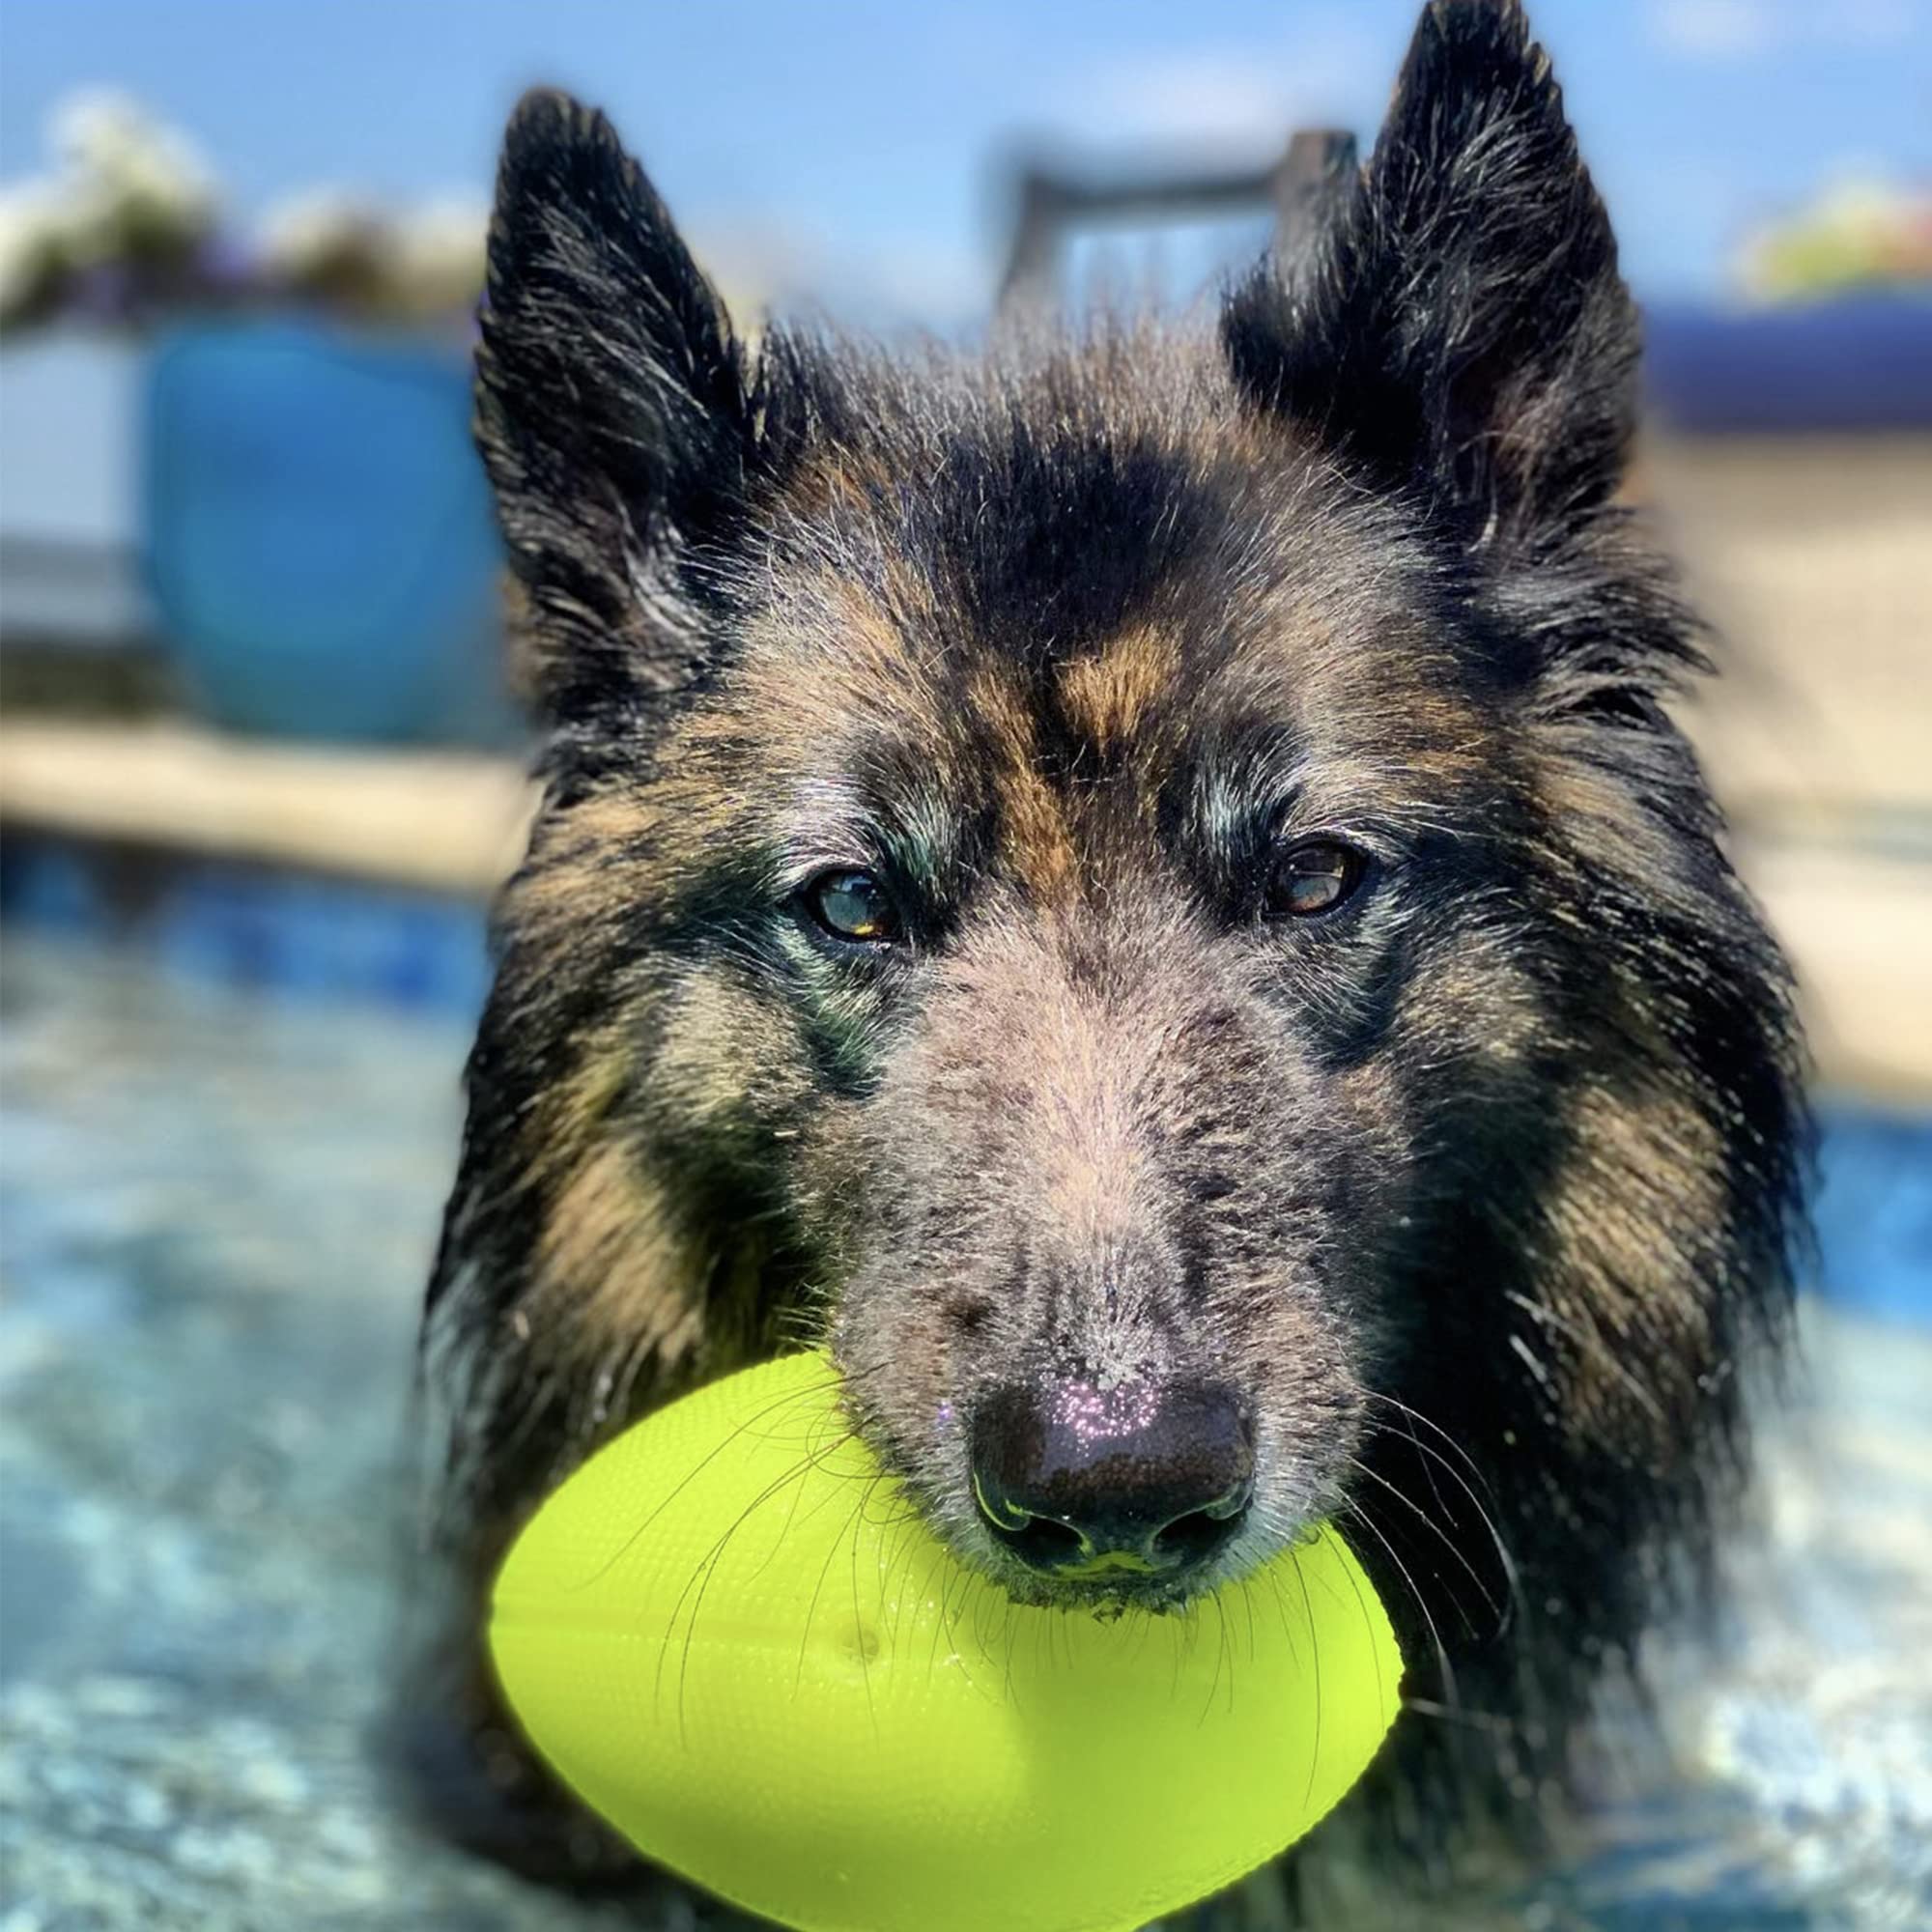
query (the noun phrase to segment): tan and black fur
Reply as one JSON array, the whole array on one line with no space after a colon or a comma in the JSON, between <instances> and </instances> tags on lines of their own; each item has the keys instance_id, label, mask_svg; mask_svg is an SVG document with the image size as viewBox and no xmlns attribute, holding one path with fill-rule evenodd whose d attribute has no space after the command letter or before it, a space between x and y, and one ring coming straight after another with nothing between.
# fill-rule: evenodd
<instances>
[{"instance_id":1,"label":"tan and black fur","mask_svg":"<svg viewBox=\"0 0 1932 1932\"><path fill-rule=\"evenodd\" d=\"M1373 159L1333 189L1294 255L1261 266L1202 329L1119 323L906 357L781 328L746 349L609 125L559 96L527 99L505 145L479 361L479 431L518 578L545 732L542 814L497 916L498 974L469 1071L469 1120L424 1325L424 1379L438 1412L436 1544L457 1577L457 1649L473 1660L478 1592L523 1518L593 1445L668 1395L771 1351L827 1337L849 1376L851 1419L959 1553L1030 1597L1056 1589L1012 1562L973 1508L964 1425L988 1388L1071 1360L1112 1378L1229 1378L1254 1448L1254 1508L1191 1591L1248 1568L1325 1516L1345 1525L1402 1627L1411 1701L1365 1802L1410 1833L1560 1780L1592 1691L1697 1562L1741 1463L1740 1370L1780 1330L1804 1138L1786 972L1724 858L1705 783L1664 703L1703 661L1665 573L1619 498L1635 413L1636 322L1547 64L1512 5L1436 4L1426 13ZM1317 921L1269 916L1275 855L1313 835L1343 838L1362 867L1348 902ZM882 880L903 924L893 944L852 947L812 924L800 895L840 866ZM506 1792L537 1790L472 1671L458 1711ZM477 1831L514 1853L508 1811Z\"/></svg>"}]
</instances>

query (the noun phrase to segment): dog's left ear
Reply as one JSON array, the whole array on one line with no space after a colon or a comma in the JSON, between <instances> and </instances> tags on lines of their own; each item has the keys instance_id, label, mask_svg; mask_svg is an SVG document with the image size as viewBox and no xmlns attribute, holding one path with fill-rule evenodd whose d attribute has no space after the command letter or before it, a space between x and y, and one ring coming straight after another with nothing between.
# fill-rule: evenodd
<instances>
[{"instance_id":1,"label":"dog's left ear","mask_svg":"<svg viewBox=\"0 0 1932 1932\"><path fill-rule=\"evenodd\" d=\"M1228 298L1222 333L1236 382L1256 403L1321 435L1339 454L1387 486L1415 488L1476 541L1531 537L1553 521L1566 525L1601 506L1620 483L1634 420L1638 330L1606 215L1580 159L1549 65L1515 0L1433 0L1417 27L1389 116L1367 166L1323 202L1316 234L1282 263L1266 265Z\"/></svg>"}]
</instances>

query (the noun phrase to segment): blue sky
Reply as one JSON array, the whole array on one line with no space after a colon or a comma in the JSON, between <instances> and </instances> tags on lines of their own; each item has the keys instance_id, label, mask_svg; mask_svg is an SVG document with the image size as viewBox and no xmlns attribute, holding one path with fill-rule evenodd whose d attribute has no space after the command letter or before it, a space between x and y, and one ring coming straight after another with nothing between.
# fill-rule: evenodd
<instances>
[{"instance_id":1,"label":"blue sky","mask_svg":"<svg viewBox=\"0 0 1932 1932\"><path fill-rule=\"evenodd\" d=\"M845 309L949 324L982 306L998 256L985 162L1021 132L1101 153L1161 148L1262 155L1295 122L1374 127L1414 16L1416 0L993 0L974 5L848 0L0 0L0 177L41 167L46 110L69 88L105 82L128 88L195 136L245 215L287 192L327 184L411 196L485 187L503 113L526 82L558 80L609 107L697 244L724 262L763 258ZM1712 292L1744 225L1847 172L1932 178L1932 0L1545 0L1531 12L1557 63L1584 146L1617 218L1634 282L1651 297Z\"/></svg>"}]
</instances>

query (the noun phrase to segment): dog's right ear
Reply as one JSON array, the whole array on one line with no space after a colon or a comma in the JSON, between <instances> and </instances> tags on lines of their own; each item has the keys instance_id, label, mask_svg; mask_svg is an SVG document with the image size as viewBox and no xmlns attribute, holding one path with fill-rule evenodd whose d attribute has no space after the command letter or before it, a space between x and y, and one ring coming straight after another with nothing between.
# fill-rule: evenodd
<instances>
[{"instance_id":1,"label":"dog's right ear","mask_svg":"<svg viewBox=\"0 0 1932 1932\"><path fill-rule=\"evenodd\" d=\"M639 700L684 687L702 666L702 635L680 566L693 545L721 534L741 509L756 441L746 360L718 294L697 269L658 195L603 115L557 92L531 92L510 119L498 175L477 359L476 432L509 553L527 600L527 658L538 701L552 719L573 722L602 710L634 715Z\"/></svg>"},{"instance_id":2,"label":"dog's right ear","mask_svg":"<svg viewBox=\"0 0 1932 1932\"><path fill-rule=\"evenodd\" d=\"M1638 330L1606 214L1581 160L1548 57L1531 36L1520 0L1428 0L1370 163L1324 197L1311 240L1233 291L1223 312L1222 336L1238 385L1255 404L1314 433L1378 484L1413 490L1478 543L1527 544L1590 517L1611 499L1623 477L1635 418Z\"/></svg>"}]
</instances>

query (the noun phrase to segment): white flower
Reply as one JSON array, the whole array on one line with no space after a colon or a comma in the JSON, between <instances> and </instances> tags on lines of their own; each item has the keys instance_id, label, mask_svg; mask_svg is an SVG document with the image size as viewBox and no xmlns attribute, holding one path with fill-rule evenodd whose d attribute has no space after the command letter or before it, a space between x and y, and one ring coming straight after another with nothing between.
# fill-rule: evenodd
<instances>
[{"instance_id":1,"label":"white flower","mask_svg":"<svg viewBox=\"0 0 1932 1932\"><path fill-rule=\"evenodd\" d=\"M44 279L56 270L64 251L65 220L60 184L45 177L26 179L0 189L0 316L9 316L29 302Z\"/></svg>"},{"instance_id":2,"label":"white flower","mask_svg":"<svg viewBox=\"0 0 1932 1932\"><path fill-rule=\"evenodd\" d=\"M217 197L213 175L199 151L184 133L157 121L129 97L111 90L87 90L67 97L55 109L50 120L51 145L72 173L124 209L157 217L183 233L205 229L216 212Z\"/></svg>"},{"instance_id":3,"label":"white flower","mask_svg":"<svg viewBox=\"0 0 1932 1932\"><path fill-rule=\"evenodd\" d=\"M61 164L57 173L30 181L9 191L9 198L25 197L28 209L24 246L34 261L81 267L115 258L132 249L183 252L213 229L219 203L211 174L186 138L152 119L124 95L94 91L67 97L49 116L49 143Z\"/></svg>"}]
</instances>

